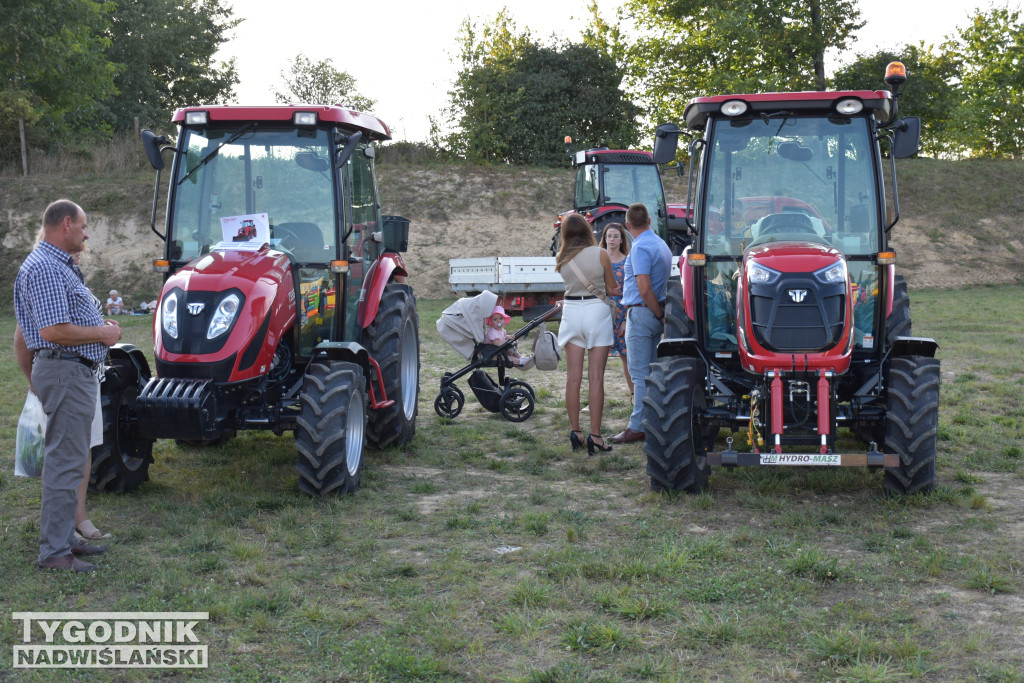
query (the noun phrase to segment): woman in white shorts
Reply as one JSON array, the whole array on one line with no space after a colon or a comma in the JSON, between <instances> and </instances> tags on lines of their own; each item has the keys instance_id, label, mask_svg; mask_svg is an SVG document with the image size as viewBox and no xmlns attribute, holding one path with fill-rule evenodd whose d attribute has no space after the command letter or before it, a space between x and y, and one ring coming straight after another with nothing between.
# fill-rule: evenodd
<instances>
[{"instance_id":1,"label":"woman in white shorts","mask_svg":"<svg viewBox=\"0 0 1024 683\"><path fill-rule=\"evenodd\" d=\"M591 226L582 215L573 212L564 218L561 225L561 247L556 257L556 268L565 282L565 300L557 341L563 348L567 363L566 393L566 407L571 429L569 440L574 451L582 448L585 440L589 454L611 450L600 434L604 399L604 374L609 351L615 339L610 307L605 301L608 293L617 293L617 287L608 253L597 245ZM581 387L585 354L587 358L589 392L590 432L584 441L579 424Z\"/></svg>"}]
</instances>

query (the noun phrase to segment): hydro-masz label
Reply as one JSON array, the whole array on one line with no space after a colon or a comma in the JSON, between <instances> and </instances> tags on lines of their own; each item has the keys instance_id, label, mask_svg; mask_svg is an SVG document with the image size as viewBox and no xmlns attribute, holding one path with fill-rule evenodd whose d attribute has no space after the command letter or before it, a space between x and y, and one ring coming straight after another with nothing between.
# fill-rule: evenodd
<instances>
[{"instance_id":1,"label":"hydro-masz label","mask_svg":"<svg viewBox=\"0 0 1024 683\"><path fill-rule=\"evenodd\" d=\"M841 466L842 462L842 458L841 454L802 454L798 453L792 454L761 453L760 456L760 465L786 465L809 466Z\"/></svg>"}]
</instances>

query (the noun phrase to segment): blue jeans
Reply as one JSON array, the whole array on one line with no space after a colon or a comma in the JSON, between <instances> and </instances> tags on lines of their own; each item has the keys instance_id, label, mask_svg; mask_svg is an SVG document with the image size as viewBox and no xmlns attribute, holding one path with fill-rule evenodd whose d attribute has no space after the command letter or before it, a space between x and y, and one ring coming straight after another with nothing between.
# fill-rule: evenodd
<instances>
[{"instance_id":1,"label":"blue jeans","mask_svg":"<svg viewBox=\"0 0 1024 683\"><path fill-rule=\"evenodd\" d=\"M664 326L647 307L633 307L628 310L625 336L628 366L634 385L633 410L627 427L636 432L642 431L643 413L643 402L646 391L646 380L650 373L650 365L657 357L657 346L663 334Z\"/></svg>"}]
</instances>

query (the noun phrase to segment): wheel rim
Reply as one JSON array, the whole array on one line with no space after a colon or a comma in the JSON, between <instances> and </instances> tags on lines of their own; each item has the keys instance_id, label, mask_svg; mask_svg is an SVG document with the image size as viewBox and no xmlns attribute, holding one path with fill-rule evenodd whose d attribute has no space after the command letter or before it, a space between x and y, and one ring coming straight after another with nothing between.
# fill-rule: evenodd
<instances>
[{"instance_id":1,"label":"wheel rim","mask_svg":"<svg viewBox=\"0 0 1024 683\"><path fill-rule=\"evenodd\" d=\"M365 408L361 400L351 400L348 409L348 423L346 431L346 465L349 476L355 476L359 470L363 451L365 415ZM352 398L356 398L359 394L354 394Z\"/></svg>"},{"instance_id":2,"label":"wheel rim","mask_svg":"<svg viewBox=\"0 0 1024 683\"><path fill-rule=\"evenodd\" d=\"M416 328L411 318L406 321L402 336L402 353L400 373L401 380L402 403L406 420L412 420L416 409L418 386L418 341Z\"/></svg>"}]
</instances>

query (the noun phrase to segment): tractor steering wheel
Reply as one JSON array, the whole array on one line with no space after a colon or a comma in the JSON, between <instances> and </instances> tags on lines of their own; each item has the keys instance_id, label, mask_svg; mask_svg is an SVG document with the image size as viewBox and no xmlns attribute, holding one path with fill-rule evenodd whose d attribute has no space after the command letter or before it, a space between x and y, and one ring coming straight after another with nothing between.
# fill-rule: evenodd
<instances>
[{"instance_id":1,"label":"tractor steering wheel","mask_svg":"<svg viewBox=\"0 0 1024 683\"><path fill-rule=\"evenodd\" d=\"M295 231L285 225L274 227L274 235L278 240L278 248L292 253L301 246L301 240Z\"/></svg>"},{"instance_id":2,"label":"tractor steering wheel","mask_svg":"<svg viewBox=\"0 0 1024 683\"><path fill-rule=\"evenodd\" d=\"M809 217L802 213L777 213L766 216L761 220L761 224L757 234L757 238L782 233L806 233L817 234Z\"/></svg>"}]
</instances>

